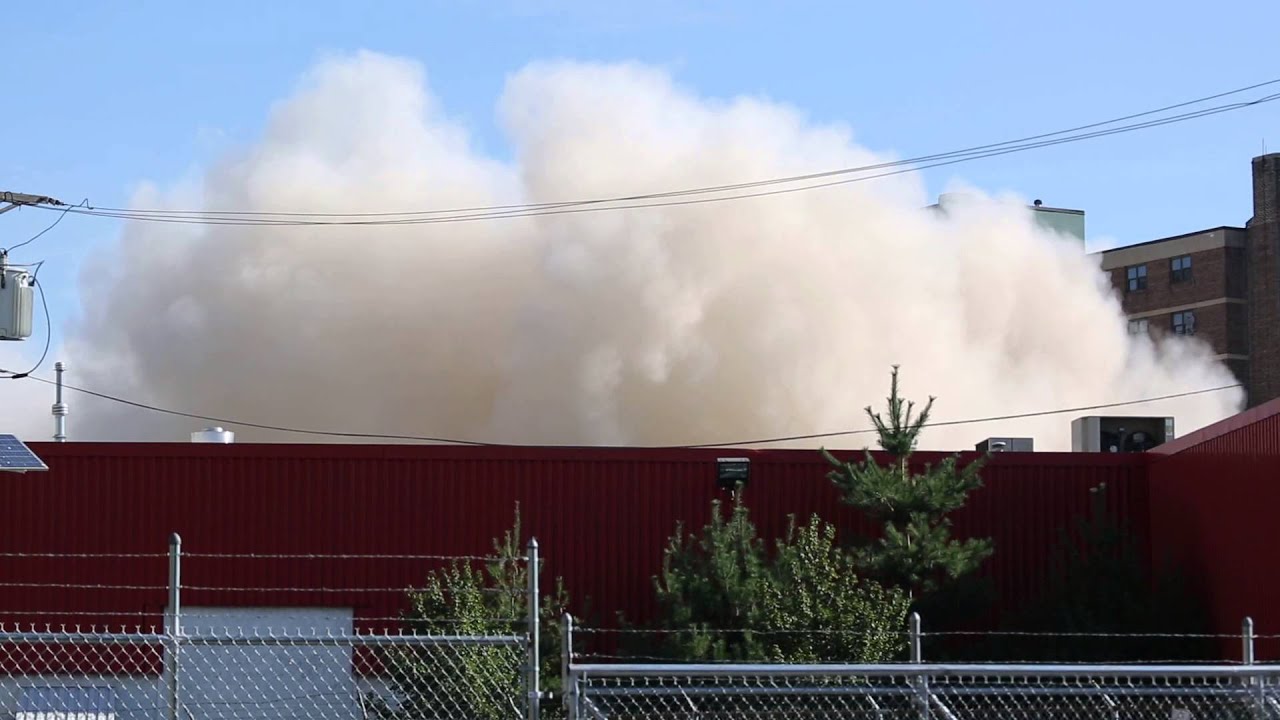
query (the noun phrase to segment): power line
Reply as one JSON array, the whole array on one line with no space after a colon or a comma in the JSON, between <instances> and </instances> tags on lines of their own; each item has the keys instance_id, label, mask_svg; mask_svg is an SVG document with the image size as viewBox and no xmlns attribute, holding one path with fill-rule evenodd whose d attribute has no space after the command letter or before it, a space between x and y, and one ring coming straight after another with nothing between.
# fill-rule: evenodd
<instances>
[{"instance_id":1,"label":"power line","mask_svg":"<svg viewBox=\"0 0 1280 720\"><path fill-rule=\"evenodd\" d=\"M1052 410L926 423L923 427L929 428L953 426L1022 419L1122 407L1175 399L1221 391L1243 386L1238 383L1217 387L1141 399ZM687 446L698 448L728 447L742 445L751 445L826 438L859 434L868 434L878 432L874 427L865 429L768 438L752 440Z\"/></svg>"},{"instance_id":2,"label":"power line","mask_svg":"<svg viewBox=\"0 0 1280 720\"><path fill-rule=\"evenodd\" d=\"M362 439L411 441L486 447L536 447L523 445L429 436L321 430L257 423L179 411L148 404L64 383L65 389L143 410L230 426L239 426L294 434ZM928 423L925 427L942 427L985 423L1047 416L1128 406L1181 398L1242 387L1237 383L1216 387L1133 400L1040 411ZM757 445L874 433L874 428L859 429L734 441L671 446L656 446L651 449L715 448ZM29 378L51 386L56 382L30 374Z\"/></svg>"},{"instance_id":3,"label":"power line","mask_svg":"<svg viewBox=\"0 0 1280 720\"><path fill-rule=\"evenodd\" d=\"M1274 95L1249 102L1232 104L1094 133L1083 134L1044 143L1037 141L1101 127L1202 103L1280 83L1280 78L1150 110L1070 128L1016 139L890 162L740 183L699 187L670 191L580 200L396 212L353 212L349 213L309 212L136 209L104 207L91 209L86 214L137 220L172 221L179 219L200 224L401 224L432 219L424 216L446 216L433 219L453 221L507 217L523 217L529 214L554 214L573 208L629 202L731 191L813 180L961 157L966 161L1003 154L1000 150L1015 146L1018 151L1152 127L1247 107L1276 99ZM298 217L318 218L402 218L398 220L348 221L298 221ZM656 205L629 205L622 208L592 208L597 209L623 209L685 203L664 203ZM719 199L726 200L761 196L756 193ZM799 189L813 189L842 183L825 183Z\"/></svg>"},{"instance_id":4,"label":"power line","mask_svg":"<svg viewBox=\"0 0 1280 720\"><path fill-rule=\"evenodd\" d=\"M864 176L765 191L743 193L719 197L702 197L692 200L676 200L627 205L590 205L586 202L572 202L548 209L516 210L429 218L411 217L394 219L337 220L260 219L228 217L201 217L185 214L158 217L133 213L112 213L96 210L76 210L80 213L97 217L140 220L144 222L213 225L276 225L280 227L322 227L326 225L407 225L454 223L496 219L540 217L546 215L581 214L609 210L631 210L741 200L814 190L888 177L1003 155L1100 137L1181 122L1280 99L1280 95L1270 95L1257 100L1202 110L1096 132L982 152L964 152L937 156L951 159ZM838 173L893 167L909 164L911 159L844 170Z\"/></svg>"},{"instance_id":5,"label":"power line","mask_svg":"<svg viewBox=\"0 0 1280 720\"><path fill-rule=\"evenodd\" d=\"M52 207L63 207L52 223L27 240L7 249L0 249L0 259L7 257L8 253L31 244L58 226L73 206L66 205L54 199L43 196L29 196L8 192L0 193L0 201L10 203L10 208L15 207L30 206L45 209ZM44 260L34 264L31 280L39 294L46 324L46 337L41 356L30 369L24 372L14 372L0 368L0 379L23 379L40 368L46 360L50 350L52 334L52 324L46 296L43 290L43 284L38 281L38 275L43 266ZM84 207L89 203L86 197L79 205L73 207ZM43 203L43 205L33 205L29 203Z\"/></svg>"},{"instance_id":6,"label":"power line","mask_svg":"<svg viewBox=\"0 0 1280 720\"><path fill-rule=\"evenodd\" d=\"M177 224L202 225L303 227L428 225L543 216L696 205L790 194L855 183L1019 152L1170 124L1235 110L1280 99L1280 94L1274 94L1256 100L1208 109L1112 129L978 153L963 153L948 160L913 166L876 174L799 186L722 196L620 205L602 205L571 202L565 206L541 209L450 215L438 217L407 217L396 219L336 220L308 220L229 217L165 216L142 215L130 212L107 212L92 210L75 210L80 214L110 218ZM893 162L865 168L901 166L907 162Z\"/></svg>"},{"instance_id":7,"label":"power line","mask_svg":"<svg viewBox=\"0 0 1280 720\"><path fill-rule=\"evenodd\" d=\"M1034 141L1105 126L1219 99L1280 83L1280 77L1267 81L1150 110L1052 132L946 152L878 164L784 177L764 179L759 181L687 188L680 190L598 198L589 200L576 200L528 204L479 206L468 208L404 211L384 211L380 213L302 213L283 211L201 210L190 211L157 209L99 208L95 210L125 213L165 215L217 215L221 217L285 217L346 218L407 217L411 215L429 215L471 213L486 213L501 210L528 210L643 200L726 191L784 183L797 182L919 163Z\"/></svg>"},{"instance_id":8,"label":"power line","mask_svg":"<svg viewBox=\"0 0 1280 720\"><path fill-rule=\"evenodd\" d=\"M46 325L46 337L41 355L32 367L24 372L15 372L0 368L0 379L24 379L40 368L46 360L50 350L52 334L52 323L46 295L43 290L43 283L37 280L39 273L43 267L45 261L41 260L33 265L34 269L31 275L31 281L39 295ZM60 212L55 220L41 231L29 239L7 250L0 250L0 256L4 256L9 252L30 244L55 228L73 207L84 207L88 201L86 197L78 206L63 205L64 209ZM50 198L42 198L41 201L56 205L62 205L57 201Z\"/></svg>"},{"instance_id":9,"label":"power line","mask_svg":"<svg viewBox=\"0 0 1280 720\"><path fill-rule=\"evenodd\" d=\"M375 439L413 441L476 446L486 446L494 444L453 438L411 435L381 434L335 431L316 430L266 424L210 416L174 410L127 399L63 383L64 389L152 412L228 425L234 425L258 429L306 435L338 437L357 439ZM29 374L28 378L45 384L56 385L55 381Z\"/></svg>"},{"instance_id":10,"label":"power line","mask_svg":"<svg viewBox=\"0 0 1280 720\"><path fill-rule=\"evenodd\" d=\"M88 206L88 200L86 197L79 205L75 206L65 205L59 213L57 217L52 223L36 234L27 240L7 249L0 249L0 255L6 254L32 243L55 228L73 208ZM42 199L47 201L48 205L34 205L31 207L37 207L41 209L56 209L57 201L47 198Z\"/></svg>"}]
</instances>

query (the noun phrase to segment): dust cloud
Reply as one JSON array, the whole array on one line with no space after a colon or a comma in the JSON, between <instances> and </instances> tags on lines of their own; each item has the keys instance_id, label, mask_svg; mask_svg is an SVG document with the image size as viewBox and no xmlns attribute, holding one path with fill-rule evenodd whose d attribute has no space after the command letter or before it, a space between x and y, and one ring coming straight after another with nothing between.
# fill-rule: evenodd
<instances>
[{"instance_id":1,"label":"dust cloud","mask_svg":"<svg viewBox=\"0 0 1280 720\"><path fill-rule=\"evenodd\" d=\"M1104 275L1076 242L1038 230L1021 199L982 196L944 217L922 209L932 201L917 176L908 175L820 190L724 203L440 224L327 227L259 227L129 223L109 253L89 261L81 290L85 305L66 349L78 384L145 402L215 416L319 429L442 436L511 443L655 445L717 442L866 427L862 407L882 404L892 363L901 364L905 391L917 399L936 394L935 419L946 420L1127 400L1231 384L1233 379L1199 342L1156 344L1132 339ZM723 184L892 160L856 145L848 128L813 124L795 109L754 97L711 101L677 85L664 72L638 65L535 63L510 76L497 108L514 157L489 158L429 92L424 71L412 62L361 52L320 62L272 112L260 140L205 169L197 186L139 189L135 207L266 211L377 212L549 202ZM204 425L73 395L72 439L181 440ZM1038 449L1068 449L1071 415L929 430L924 446L959 450L992 435L1034 436ZM1227 391L1119 411L1175 415L1183 433L1237 411L1242 393ZM233 426L239 441L324 441ZM861 448L873 438L856 434L826 444Z\"/></svg>"}]
</instances>

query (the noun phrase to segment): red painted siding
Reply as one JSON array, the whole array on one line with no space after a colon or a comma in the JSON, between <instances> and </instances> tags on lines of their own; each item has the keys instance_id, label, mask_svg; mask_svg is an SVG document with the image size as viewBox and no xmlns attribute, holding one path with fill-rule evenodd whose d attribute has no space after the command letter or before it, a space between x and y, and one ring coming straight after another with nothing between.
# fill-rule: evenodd
<instances>
[{"instance_id":1,"label":"red painted siding","mask_svg":"<svg viewBox=\"0 0 1280 720\"><path fill-rule=\"evenodd\" d=\"M1280 629L1280 575L1274 548L1280 547L1280 417L1280 400L1275 400L1188 436L1161 449L1150 470L1152 543L1158 554L1155 560L1169 559L1179 564L1203 591L1218 633L1238 633L1244 616L1253 616L1258 633L1274 636ZM1280 640L1270 638L1257 642L1258 659L1280 660ZM1239 640L1224 640L1224 655L1239 658Z\"/></svg>"},{"instance_id":2,"label":"red painted siding","mask_svg":"<svg viewBox=\"0 0 1280 720\"><path fill-rule=\"evenodd\" d=\"M159 624L166 599L166 540L174 530L184 537L184 605L353 606L366 627L398 612L403 593L376 591L420 583L432 564L414 560L306 560L201 558L199 553L310 554L481 554L509 525L518 502L528 531L539 537L551 576L563 576L576 601L588 600L596 618L610 622L618 611L640 620L652 611L652 576L659 570L662 548L679 521L695 527L705 522L714 496L714 460L727 451L677 450L471 448L392 446L40 444L34 448L50 465L50 473L6 477L0 494L8 521L0 526L0 550L11 553L123 552L151 554L155 557L82 560L0 557L0 609L10 621L120 625L140 621L108 613L144 613L143 624ZM998 548L989 568L1006 603L1025 603L1044 586L1044 558L1058 535L1088 508L1088 488L1105 482L1114 508L1147 534L1145 457L1037 453L997 456L984 472L986 485L955 518L958 534L992 536ZM866 528L825 479L826 467L814 451L731 451L754 459L746 500L765 537L784 531L788 515L817 513L852 533ZM17 587L13 584L128 586L115 589ZM921 455L921 462L937 461L939 455ZM324 589L374 588L339 592Z\"/></svg>"},{"instance_id":3,"label":"red painted siding","mask_svg":"<svg viewBox=\"0 0 1280 720\"><path fill-rule=\"evenodd\" d=\"M1265 459L1280 456L1280 398L1271 401L1214 424L1154 449L1153 454L1162 456L1198 454L1212 454ZM1259 464L1259 468L1268 467L1264 464Z\"/></svg>"}]
</instances>

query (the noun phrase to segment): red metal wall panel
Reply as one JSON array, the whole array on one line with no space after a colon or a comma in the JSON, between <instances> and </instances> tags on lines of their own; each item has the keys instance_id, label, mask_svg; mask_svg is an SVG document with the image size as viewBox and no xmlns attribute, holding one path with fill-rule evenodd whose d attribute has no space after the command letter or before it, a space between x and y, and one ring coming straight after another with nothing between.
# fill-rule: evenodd
<instances>
[{"instance_id":1,"label":"red metal wall panel","mask_svg":"<svg viewBox=\"0 0 1280 720\"><path fill-rule=\"evenodd\" d=\"M1183 438L1179 444L1164 448L1150 470L1152 543L1157 553L1155 560L1169 559L1179 564L1203 593L1218 633L1239 633L1243 617L1254 617L1258 633L1273 637L1280 631L1280 575L1274 548L1280 546L1280 523L1276 523L1280 500L1280 400L1274 401ZM1256 643L1258 659L1280 660L1280 639L1269 637ZM1239 640L1225 639L1222 648L1226 657L1240 657Z\"/></svg>"},{"instance_id":2,"label":"red metal wall panel","mask_svg":"<svg viewBox=\"0 0 1280 720\"><path fill-rule=\"evenodd\" d=\"M1245 457L1256 457L1263 461L1280 456L1280 397L1153 449L1152 454L1162 456L1197 454L1215 454Z\"/></svg>"},{"instance_id":3,"label":"red metal wall panel","mask_svg":"<svg viewBox=\"0 0 1280 720\"><path fill-rule=\"evenodd\" d=\"M715 490L715 459L725 451L477 448L388 446L44 444L34 448L50 464L50 473L6 477L0 493L8 519L0 528L0 551L11 553L127 552L151 554L155 557L85 560L3 557L0 566L0 611L12 620L122 624L113 613L146 612L145 623L159 625L166 600L166 538L179 531L187 553L302 554L482 554L509 525L518 502L528 531L539 537L550 576L563 576L576 601L588 600L596 618L609 623L619 611L640 620L652 612L652 576L659 570L663 546L680 521L692 529L706 522ZM993 536L997 549L989 568L1006 603L1026 603L1045 585L1044 558L1059 535L1089 508L1088 489L1104 482L1113 507L1146 534L1145 457L1037 453L997 456L984 473L986 485L956 517L957 534ZM352 606L363 619L393 616L400 608L402 593L377 591L420 583L432 563L408 560L302 560L192 557L184 562L184 605L283 606ZM783 533L790 513L804 518L815 512L850 533L867 529L855 512L840 503L820 456L810 451L732 451L753 458L752 479L745 498L765 538ZM58 587L65 584L125 586L98 590ZM941 455L921 454L921 462L937 462Z\"/></svg>"},{"instance_id":4,"label":"red metal wall panel","mask_svg":"<svg viewBox=\"0 0 1280 720\"><path fill-rule=\"evenodd\" d=\"M1274 459L1280 456L1280 410L1277 413L1213 438L1208 439L1182 452L1181 454L1210 454Z\"/></svg>"}]
</instances>

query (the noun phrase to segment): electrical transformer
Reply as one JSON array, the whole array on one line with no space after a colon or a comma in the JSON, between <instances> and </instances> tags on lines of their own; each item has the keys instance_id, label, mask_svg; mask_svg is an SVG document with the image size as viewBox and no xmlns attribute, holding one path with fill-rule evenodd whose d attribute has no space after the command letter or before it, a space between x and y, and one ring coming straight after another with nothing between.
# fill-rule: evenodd
<instances>
[{"instance_id":1,"label":"electrical transformer","mask_svg":"<svg viewBox=\"0 0 1280 720\"><path fill-rule=\"evenodd\" d=\"M22 340L31 336L34 301L34 284L30 275L25 268L8 266L3 268L3 273L0 277L0 340Z\"/></svg>"}]
</instances>

